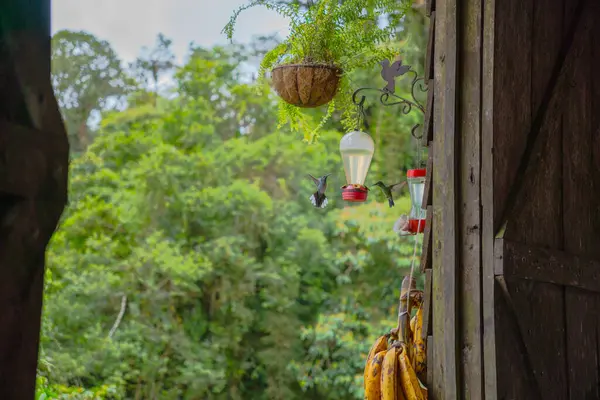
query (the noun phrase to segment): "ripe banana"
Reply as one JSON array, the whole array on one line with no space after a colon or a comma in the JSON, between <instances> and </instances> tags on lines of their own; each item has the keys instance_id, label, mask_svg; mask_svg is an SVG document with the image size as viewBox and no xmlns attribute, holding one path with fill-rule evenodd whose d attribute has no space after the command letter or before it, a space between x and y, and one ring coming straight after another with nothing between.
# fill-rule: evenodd
<instances>
[{"instance_id":1,"label":"ripe banana","mask_svg":"<svg viewBox=\"0 0 600 400\"><path fill-rule=\"evenodd\" d=\"M370 363L377 353L388 349L388 340L389 336L388 334L378 337L371 347L368 354L366 366Z\"/></svg>"},{"instance_id":2,"label":"ripe banana","mask_svg":"<svg viewBox=\"0 0 600 400\"><path fill-rule=\"evenodd\" d=\"M407 400L425 400L420 383L412 366L408 357L408 347L402 342L397 353L399 373L399 378L402 389ZM385 359L384 364L385 366Z\"/></svg>"},{"instance_id":3,"label":"ripe banana","mask_svg":"<svg viewBox=\"0 0 600 400\"><path fill-rule=\"evenodd\" d=\"M423 373L426 369L426 346L425 342L422 337L423 325L423 302L419 307L415 316L416 320L414 333L413 346L413 351L412 366L417 375Z\"/></svg>"},{"instance_id":4,"label":"ripe banana","mask_svg":"<svg viewBox=\"0 0 600 400\"><path fill-rule=\"evenodd\" d=\"M377 353L370 363L366 365L365 372L365 379L364 383L365 391L365 400L381 400L381 378L382 366L385 355L387 351L384 350Z\"/></svg>"},{"instance_id":5,"label":"ripe banana","mask_svg":"<svg viewBox=\"0 0 600 400\"><path fill-rule=\"evenodd\" d=\"M368 369L376 354L380 353L379 352L387 350L388 346L388 335L383 335L378 337L371 347L368 354L366 362L365 361L364 375L365 391L366 389L366 384L368 376Z\"/></svg>"},{"instance_id":6,"label":"ripe banana","mask_svg":"<svg viewBox=\"0 0 600 400\"><path fill-rule=\"evenodd\" d=\"M399 350L397 346L393 346L385 353L381 373L381 400L406 400L403 393L398 376L398 366L399 368L398 354Z\"/></svg>"}]
</instances>

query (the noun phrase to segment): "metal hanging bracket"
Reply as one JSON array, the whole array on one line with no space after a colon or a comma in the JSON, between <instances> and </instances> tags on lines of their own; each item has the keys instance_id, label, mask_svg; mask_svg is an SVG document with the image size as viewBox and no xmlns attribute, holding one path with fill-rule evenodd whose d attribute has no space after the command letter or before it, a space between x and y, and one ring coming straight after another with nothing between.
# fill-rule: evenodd
<instances>
[{"instance_id":1,"label":"metal hanging bracket","mask_svg":"<svg viewBox=\"0 0 600 400\"><path fill-rule=\"evenodd\" d=\"M358 107L360 113L359 120L359 125L361 116L366 127L368 127L364 110L364 104L366 100L365 92L376 92L380 94L379 101L384 106L392 106L397 105L401 106L401 111L404 115L408 115L412 111L413 107L425 114L425 109L422 103L416 99L415 92L417 89L422 92L426 92L428 88L423 77L418 77L418 74L407 65L402 65L402 60L398 60L392 63L387 59L380 62L382 67L381 74L382 79L387 82L386 86L381 89L366 87L357 89L353 94L352 99L353 103ZM408 74L412 75L411 90L411 99L405 98L396 94L395 93L396 78ZM421 124L415 124L411 130L411 135L418 140L423 136L416 133Z\"/></svg>"}]
</instances>

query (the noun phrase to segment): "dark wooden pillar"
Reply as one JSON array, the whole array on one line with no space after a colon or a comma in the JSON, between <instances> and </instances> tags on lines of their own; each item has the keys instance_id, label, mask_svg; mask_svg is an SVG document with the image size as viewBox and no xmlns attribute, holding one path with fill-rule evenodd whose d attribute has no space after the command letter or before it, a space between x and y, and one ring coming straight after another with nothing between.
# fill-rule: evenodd
<instances>
[{"instance_id":1,"label":"dark wooden pillar","mask_svg":"<svg viewBox=\"0 0 600 400\"><path fill-rule=\"evenodd\" d=\"M0 399L32 399L34 394L38 352L46 247L57 225L67 200L68 148L67 138L50 82L50 0L4 0L0 5Z\"/></svg>"}]
</instances>

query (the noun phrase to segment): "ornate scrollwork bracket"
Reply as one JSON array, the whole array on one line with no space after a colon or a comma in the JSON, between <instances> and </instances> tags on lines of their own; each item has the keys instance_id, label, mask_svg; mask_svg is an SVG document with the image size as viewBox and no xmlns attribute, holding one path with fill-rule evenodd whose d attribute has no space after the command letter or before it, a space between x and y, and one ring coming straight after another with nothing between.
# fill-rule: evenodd
<instances>
[{"instance_id":1,"label":"ornate scrollwork bracket","mask_svg":"<svg viewBox=\"0 0 600 400\"><path fill-rule=\"evenodd\" d=\"M359 88L353 93L352 100L354 104L358 107L365 125L368 129L364 108L364 104L366 100L365 92L375 92L379 93L379 100L382 105L387 106L399 105L402 114L407 115L415 108L419 110L424 114L425 110L423 104L416 99L416 90L425 93L428 89L425 80L407 65L402 65L402 60L398 60L393 63L386 59L380 62L382 67L381 74L383 80L387 82L386 86L381 89L367 87ZM412 76L411 91L411 100L395 94L395 80L398 77L407 75ZM417 139L421 139L423 134L417 135L417 130L422 124L415 124L411 131L411 135Z\"/></svg>"}]
</instances>

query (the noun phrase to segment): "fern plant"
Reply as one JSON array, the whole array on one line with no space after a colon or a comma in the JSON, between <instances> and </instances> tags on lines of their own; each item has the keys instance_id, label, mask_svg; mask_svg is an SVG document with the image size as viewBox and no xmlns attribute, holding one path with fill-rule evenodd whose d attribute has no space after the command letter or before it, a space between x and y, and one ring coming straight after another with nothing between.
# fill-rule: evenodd
<instances>
[{"instance_id":1,"label":"fern plant","mask_svg":"<svg viewBox=\"0 0 600 400\"><path fill-rule=\"evenodd\" d=\"M411 5L412 0L311 0L306 10L294 3L281 3L281 0L253 0L249 3L237 9L223 31L231 41L237 19L243 11L256 6L262 6L274 11L290 20L290 32L287 38L265 55L260 65L259 78L264 83L268 71L279 65L300 63L305 64L323 64L337 67L343 70L337 94L329 104L325 115L315 127L312 118L301 109L280 100L279 107L279 126L289 124L292 131L303 131L306 140L311 141L317 137L319 130L336 111L342 113L342 121L346 129L350 130L356 127L357 110L352 101L352 87L349 77L354 70L373 67L385 58L391 59L399 54L398 44L391 40L401 19ZM380 15L387 16L387 21L380 21Z\"/></svg>"}]
</instances>

